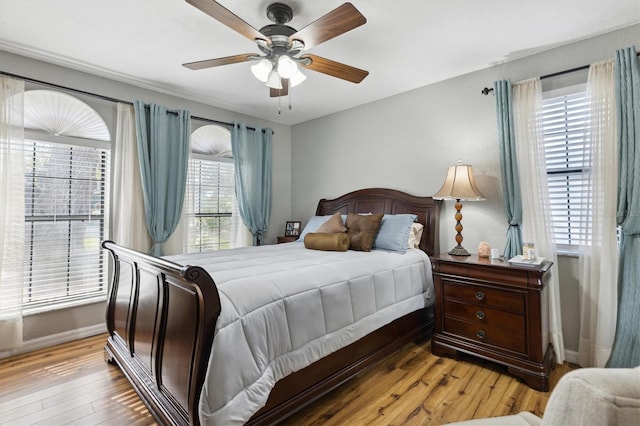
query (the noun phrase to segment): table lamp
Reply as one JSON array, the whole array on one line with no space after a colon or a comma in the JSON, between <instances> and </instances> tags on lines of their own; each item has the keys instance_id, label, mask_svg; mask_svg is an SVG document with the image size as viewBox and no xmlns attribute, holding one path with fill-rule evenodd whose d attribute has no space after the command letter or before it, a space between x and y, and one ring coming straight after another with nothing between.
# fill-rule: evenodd
<instances>
[{"instance_id":1,"label":"table lamp","mask_svg":"<svg viewBox=\"0 0 640 426\"><path fill-rule=\"evenodd\" d=\"M447 253L456 256L470 256L469 252L461 246L463 239L461 232L463 228L461 221L463 217L461 213L462 205L462 200L469 201L482 201L486 199L477 187L473 175L471 165L465 165L460 162L456 165L450 166L448 169L446 180L438 192L433 197L434 199L447 200L456 199L455 210L456 208L455 218L457 222L455 227L457 234L455 238L457 245Z\"/></svg>"}]
</instances>

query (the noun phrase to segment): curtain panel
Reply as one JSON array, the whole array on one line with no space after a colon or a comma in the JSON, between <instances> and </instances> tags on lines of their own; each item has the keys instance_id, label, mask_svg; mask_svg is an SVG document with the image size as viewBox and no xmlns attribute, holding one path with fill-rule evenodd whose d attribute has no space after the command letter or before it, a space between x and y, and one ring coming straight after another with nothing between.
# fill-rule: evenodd
<instances>
[{"instance_id":1,"label":"curtain panel","mask_svg":"<svg viewBox=\"0 0 640 426\"><path fill-rule=\"evenodd\" d=\"M190 123L190 113L184 110L170 111L164 106L153 104L146 105L137 99L134 103L136 119L136 130L139 161L147 228L154 242L151 251L152 255L161 256L163 253L161 244L165 242L175 229L180 220L184 199L186 183L189 153Z\"/></svg>"},{"instance_id":2,"label":"curtain panel","mask_svg":"<svg viewBox=\"0 0 640 426\"><path fill-rule=\"evenodd\" d=\"M618 179L617 172L617 148L615 118L614 60L609 60L590 65L587 86L587 100L590 110L590 127L587 139L589 148L585 150L584 164L592 165L583 172L583 178L588 188L581 200L590 232L589 241L580 245L579 266L580 336L578 350L578 364L584 367L604 367L610 355L613 344L617 314L617 295L618 251L616 231L616 218L611 212L615 211Z\"/></svg>"},{"instance_id":3,"label":"curtain panel","mask_svg":"<svg viewBox=\"0 0 640 426\"><path fill-rule=\"evenodd\" d=\"M117 103L117 118L115 139L112 146L112 173L111 210L111 237L116 243L139 251L148 252L151 246L151 239L147 230L137 145L135 115L134 106L122 103Z\"/></svg>"},{"instance_id":4,"label":"curtain panel","mask_svg":"<svg viewBox=\"0 0 640 426\"><path fill-rule=\"evenodd\" d=\"M238 208L243 222L253 235L254 245L261 245L265 233L269 225L271 210L272 184L272 132L270 128L263 129L257 126L255 130L247 129L246 124L236 122L232 128L231 140L235 171L235 185Z\"/></svg>"},{"instance_id":5,"label":"curtain panel","mask_svg":"<svg viewBox=\"0 0 640 426\"><path fill-rule=\"evenodd\" d=\"M551 221L551 211L546 170L545 151L542 121L542 92L539 78L513 84L513 126L516 144L516 154L519 161L519 176L523 184L521 188L523 233L529 241L534 242L539 255L552 262L551 278L547 286L549 337L555 353L556 363L562 364L565 359L565 354L561 312L558 264L552 227L548 226Z\"/></svg>"},{"instance_id":6,"label":"curtain panel","mask_svg":"<svg viewBox=\"0 0 640 426\"><path fill-rule=\"evenodd\" d=\"M520 183L513 125L512 88L510 81L506 80L494 81L494 90L496 105L501 178L504 206L509 226L507 232L504 253L505 258L509 259L522 253L522 232L520 227L522 220L522 205L520 187Z\"/></svg>"},{"instance_id":7,"label":"curtain panel","mask_svg":"<svg viewBox=\"0 0 640 426\"><path fill-rule=\"evenodd\" d=\"M25 225L25 206L24 189L25 185L24 134L24 81L0 75L0 351L22 347L23 340L22 302L24 281L23 268Z\"/></svg>"},{"instance_id":8,"label":"curtain panel","mask_svg":"<svg viewBox=\"0 0 640 426\"><path fill-rule=\"evenodd\" d=\"M615 338L611 356L606 364L609 368L634 367L640 365L640 261L640 187L640 72L635 47L617 50L615 58L615 84L617 111L618 151L618 175L619 181L617 207L617 222L621 229L621 247L618 286L618 314Z\"/></svg>"}]
</instances>

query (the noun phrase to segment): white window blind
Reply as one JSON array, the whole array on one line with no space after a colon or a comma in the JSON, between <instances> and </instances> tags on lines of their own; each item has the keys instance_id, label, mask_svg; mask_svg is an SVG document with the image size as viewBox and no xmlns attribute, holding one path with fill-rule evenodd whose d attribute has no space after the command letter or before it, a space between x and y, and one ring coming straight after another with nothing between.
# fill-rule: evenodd
<instances>
[{"instance_id":1,"label":"white window blind","mask_svg":"<svg viewBox=\"0 0 640 426\"><path fill-rule=\"evenodd\" d=\"M232 160L223 158L215 158L194 154L189 164L185 202L185 207L187 219L187 226L185 244L187 252L197 252L232 248L232 214L235 203L234 174L234 166Z\"/></svg>"},{"instance_id":2,"label":"white window blind","mask_svg":"<svg viewBox=\"0 0 640 426\"><path fill-rule=\"evenodd\" d=\"M110 154L109 149L86 146L27 140L25 144L25 237L23 301L25 308L37 308L46 305L71 302L106 294L106 268L104 254L99 245L105 237L105 209L107 198Z\"/></svg>"},{"instance_id":3,"label":"white window blind","mask_svg":"<svg viewBox=\"0 0 640 426\"><path fill-rule=\"evenodd\" d=\"M585 89L578 92L548 97L543 102L543 117L545 156L551 207L551 211L555 241L560 249L573 249L589 240L589 230L587 212L582 201L587 194L589 180L588 176L590 164L588 141L589 109L586 99Z\"/></svg>"}]
</instances>

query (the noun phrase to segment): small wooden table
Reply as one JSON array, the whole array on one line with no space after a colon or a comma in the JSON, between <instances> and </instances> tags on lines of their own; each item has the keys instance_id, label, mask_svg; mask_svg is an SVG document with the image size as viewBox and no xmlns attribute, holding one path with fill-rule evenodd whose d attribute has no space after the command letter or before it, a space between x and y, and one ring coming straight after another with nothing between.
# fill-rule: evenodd
<instances>
[{"instance_id":1,"label":"small wooden table","mask_svg":"<svg viewBox=\"0 0 640 426\"><path fill-rule=\"evenodd\" d=\"M277 236L277 244L284 243L293 242L297 240L299 238L296 236Z\"/></svg>"},{"instance_id":2,"label":"small wooden table","mask_svg":"<svg viewBox=\"0 0 640 426\"><path fill-rule=\"evenodd\" d=\"M479 258L475 255L469 256L451 256L447 254L441 254L432 257L436 301L435 306L435 326L431 347L435 355L455 355L460 351L505 365L510 373L521 378L532 388L543 391L549 391L549 377L555 358L552 346L549 340L547 291L546 286L551 276L552 263L546 261L539 265L526 265L512 264L502 259Z\"/></svg>"}]
</instances>

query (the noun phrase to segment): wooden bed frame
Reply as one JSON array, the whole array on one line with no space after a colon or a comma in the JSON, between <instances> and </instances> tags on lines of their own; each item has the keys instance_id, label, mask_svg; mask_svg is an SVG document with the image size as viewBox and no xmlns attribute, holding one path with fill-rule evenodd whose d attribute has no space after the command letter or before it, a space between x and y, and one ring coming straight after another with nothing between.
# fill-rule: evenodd
<instances>
[{"instance_id":1,"label":"wooden bed frame","mask_svg":"<svg viewBox=\"0 0 640 426\"><path fill-rule=\"evenodd\" d=\"M118 364L156 420L163 425L199 425L199 398L204 382L217 319L222 308L214 279L199 266L184 266L119 246L109 240L101 245L111 253L113 260L113 276L106 317L109 336L105 349L105 360ZM248 424L274 424L335 388L385 356L418 337L429 336L433 327L433 306L402 317L348 346L277 382L265 406L252 417ZM420 248L430 255L438 253L440 202L428 197L417 197L395 190L376 188L351 192L335 199L319 201L315 215L379 212L389 214L414 213L425 226Z\"/></svg>"}]
</instances>

